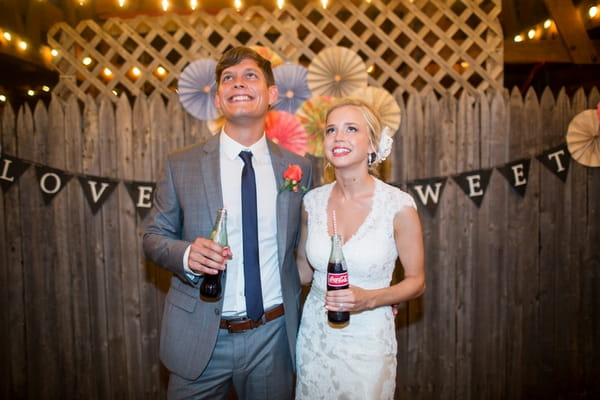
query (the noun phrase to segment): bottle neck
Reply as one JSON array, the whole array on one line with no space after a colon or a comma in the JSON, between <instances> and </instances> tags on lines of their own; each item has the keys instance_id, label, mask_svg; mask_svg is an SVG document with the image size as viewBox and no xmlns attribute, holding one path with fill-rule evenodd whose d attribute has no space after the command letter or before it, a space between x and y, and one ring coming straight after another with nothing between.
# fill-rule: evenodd
<instances>
[{"instance_id":1,"label":"bottle neck","mask_svg":"<svg viewBox=\"0 0 600 400\"><path fill-rule=\"evenodd\" d=\"M343 262L344 258L342 248L343 243L343 239L341 235L337 234L331 236L332 244L330 258L330 262Z\"/></svg>"},{"instance_id":2,"label":"bottle neck","mask_svg":"<svg viewBox=\"0 0 600 400\"><path fill-rule=\"evenodd\" d=\"M214 225L213 229L211 233L211 239L216 242L220 244L222 247L226 247L228 244L226 223L227 217L227 213L226 209L219 209L217 213L217 218Z\"/></svg>"}]
</instances>

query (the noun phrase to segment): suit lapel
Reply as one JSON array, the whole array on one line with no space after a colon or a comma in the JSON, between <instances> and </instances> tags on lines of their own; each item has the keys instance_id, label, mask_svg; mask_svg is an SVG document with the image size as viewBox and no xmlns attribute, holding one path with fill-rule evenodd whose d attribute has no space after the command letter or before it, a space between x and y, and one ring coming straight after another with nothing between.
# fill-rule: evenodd
<instances>
[{"instance_id":1,"label":"suit lapel","mask_svg":"<svg viewBox=\"0 0 600 400\"><path fill-rule=\"evenodd\" d=\"M278 192L276 206L277 219L278 253L281 267L284 259L287 240L289 234L288 230L289 210L289 193L283 192ZM270 141L268 142L271 155L271 159L275 176L277 191L283 185L284 181L283 175L288 166L288 161L283 155L279 147Z\"/></svg>"},{"instance_id":2,"label":"suit lapel","mask_svg":"<svg viewBox=\"0 0 600 400\"><path fill-rule=\"evenodd\" d=\"M204 154L200 159L200 166L203 179L202 180L207 198L209 208L211 216L215 216L218 209L222 207L223 200L220 178L220 165L219 142L219 135L216 135L208 140L203 147Z\"/></svg>"}]
</instances>

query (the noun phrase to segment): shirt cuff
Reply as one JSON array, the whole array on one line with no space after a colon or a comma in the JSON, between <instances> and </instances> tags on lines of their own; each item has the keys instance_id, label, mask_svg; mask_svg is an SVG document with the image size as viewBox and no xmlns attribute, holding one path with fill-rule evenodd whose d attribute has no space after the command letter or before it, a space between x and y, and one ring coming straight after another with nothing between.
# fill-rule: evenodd
<instances>
[{"instance_id":1,"label":"shirt cuff","mask_svg":"<svg viewBox=\"0 0 600 400\"><path fill-rule=\"evenodd\" d=\"M190 269L188 265L188 261L191 245L189 245L186 249L184 253L183 260L183 264L184 270L189 279L194 282L198 282L199 277L203 275L195 272Z\"/></svg>"}]
</instances>

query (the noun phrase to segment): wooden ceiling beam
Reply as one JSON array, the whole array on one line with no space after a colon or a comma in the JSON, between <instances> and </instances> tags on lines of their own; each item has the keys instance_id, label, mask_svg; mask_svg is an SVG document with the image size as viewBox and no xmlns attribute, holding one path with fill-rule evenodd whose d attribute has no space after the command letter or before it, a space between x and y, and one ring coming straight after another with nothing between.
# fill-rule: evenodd
<instances>
[{"instance_id":1,"label":"wooden ceiling beam","mask_svg":"<svg viewBox=\"0 0 600 400\"><path fill-rule=\"evenodd\" d=\"M570 61L577 64L592 64L600 62L598 51L590 39L584 26L580 13L571 0L543 0L552 19L555 21L559 34L570 57Z\"/></svg>"},{"instance_id":2,"label":"wooden ceiling beam","mask_svg":"<svg viewBox=\"0 0 600 400\"><path fill-rule=\"evenodd\" d=\"M508 64L535 63L541 62L554 63L573 63L571 56L560 39L546 39L526 41L517 43L510 39L504 39L504 62ZM592 40L591 43L595 47L596 51L600 50L600 40ZM592 64L590 63L580 63L583 64Z\"/></svg>"},{"instance_id":3,"label":"wooden ceiling beam","mask_svg":"<svg viewBox=\"0 0 600 400\"><path fill-rule=\"evenodd\" d=\"M531 41L515 42L511 39L504 39L504 62L510 64L548 62L553 63L572 63L571 56L560 39L547 39Z\"/></svg>"}]
</instances>

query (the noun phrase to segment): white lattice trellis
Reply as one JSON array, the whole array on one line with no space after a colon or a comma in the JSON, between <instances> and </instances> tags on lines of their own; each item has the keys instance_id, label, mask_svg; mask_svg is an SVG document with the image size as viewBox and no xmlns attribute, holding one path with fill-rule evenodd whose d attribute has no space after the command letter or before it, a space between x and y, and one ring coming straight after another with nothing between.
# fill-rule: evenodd
<instances>
[{"instance_id":1,"label":"white lattice trellis","mask_svg":"<svg viewBox=\"0 0 600 400\"><path fill-rule=\"evenodd\" d=\"M431 90L440 93L447 91L455 94L463 90L478 92L491 88L502 89L503 77L502 33L498 19L502 0L356 0L335 0L328 9L322 9L318 2L308 2L301 11L289 5L285 10L269 11L258 5L239 13L232 9L224 9L213 15L200 10L187 15L170 14L156 17L140 16L130 19L111 18L101 25L91 20L82 21L74 28L62 22L53 26L48 33L49 45L59 51L53 62L62 77L54 91L60 96L75 95L80 98L105 94L117 101L117 95L124 91L132 95L157 91L166 94L176 88L179 75L189 61L205 57L217 58L230 46L255 45L268 47L286 61L307 66L320 51L330 46L341 46L353 49L370 66L369 85L383 87L394 95ZM91 62L88 66L81 62L87 57ZM140 72L137 76L132 73L134 67Z\"/></svg>"}]
</instances>

